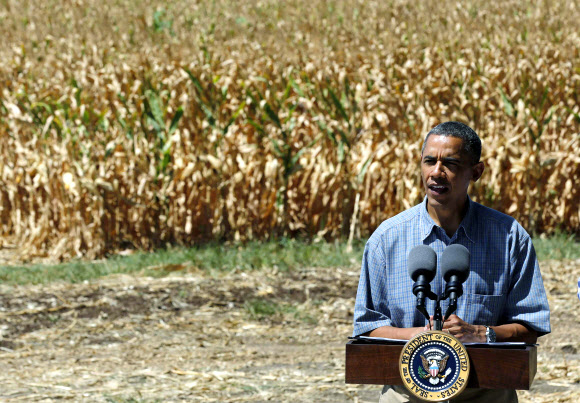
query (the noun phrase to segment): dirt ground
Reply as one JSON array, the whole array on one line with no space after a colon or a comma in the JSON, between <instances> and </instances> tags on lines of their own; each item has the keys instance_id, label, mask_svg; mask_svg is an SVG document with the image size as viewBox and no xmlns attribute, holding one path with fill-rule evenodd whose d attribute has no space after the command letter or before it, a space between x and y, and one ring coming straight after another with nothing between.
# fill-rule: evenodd
<instances>
[{"instance_id":1,"label":"dirt ground","mask_svg":"<svg viewBox=\"0 0 580 403\"><path fill-rule=\"evenodd\" d=\"M41 286L0 286L0 401L15 402L53 401L62 400L96 402L211 401L228 402L252 401L327 402L377 402L380 387L372 385L348 385L344 383L344 348L352 329L352 313L359 269L308 269L290 272L265 271L210 274L186 266L167 269L183 269L161 279L125 276L116 276L82 284L53 284ZM540 339L537 374L531 391L518 392L522 402L580 402L580 305L576 295L576 280L580 272L579 261L543 261L541 265L550 300L553 333Z\"/></svg>"}]
</instances>

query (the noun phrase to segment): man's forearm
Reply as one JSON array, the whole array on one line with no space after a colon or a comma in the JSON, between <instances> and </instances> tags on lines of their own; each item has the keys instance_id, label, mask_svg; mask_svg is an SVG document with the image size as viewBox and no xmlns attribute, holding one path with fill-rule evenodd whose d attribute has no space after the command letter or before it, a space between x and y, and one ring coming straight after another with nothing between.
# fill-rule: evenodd
<instances>
[{"instance_id":1,"label":"man's forearm","mask_svg":"<svg viewBox=\"0 0 580 403\"><path fill-rule=\"evenodd\" d=\"M532 330L521 324L516 323L496 326L490 326L496 333L496 342L524 342L532 344L537 342L537 335L536 331ZM400 328L389 326L382 326L364 334L372 337L381 337L385 338L409 340L418 334L427 330L425 327ZM467 325L472 327L471 337L465 337L459 336L460 340L485 342L485 326L479 326Z\"/></svg>"},{"instance_id":2,"label":"man's forearm","mask_svg":"<svg viewBox=\"0 0 580 403\"><path fill-rule=\"evenodd\" d=\"M365 334L372 337L379 337L395 339L399 339L408 340L421 332L425 331L425 327L401 328L394 327L388 326L384 326L373 330Z\"/></svg>"},{"instance_id":3,"label":"man's forearm","mask_svg":"<svg viewBox=\"0 0 580 403\"><path fill-rule=\"evenodd\" d=\"M496 342L525 342L533 345L537 340L537 333L523 325L518 323L512 323L496 326L490 326L490 328L494 330L496 335ZM444 326L444 330L449 332L463 342L486 342L486 327L481 325L470 325L465 323L461 328L453 327L448 328Z\"/></svg>"},{"instance_id":4,"label":"man's forearm","mask_svg":"<svg viewBox=\"0 0 580 403\"><path fill-rule=\"evenodd\" d=\"M536 343L537 339L537 332L533 330L529 329L525 326L521 324L517 323L508 324L496 326L490 326L495 331L496 335L496 341L500 342L524 342L532 344Z\"/></svg>"}]
</instances>

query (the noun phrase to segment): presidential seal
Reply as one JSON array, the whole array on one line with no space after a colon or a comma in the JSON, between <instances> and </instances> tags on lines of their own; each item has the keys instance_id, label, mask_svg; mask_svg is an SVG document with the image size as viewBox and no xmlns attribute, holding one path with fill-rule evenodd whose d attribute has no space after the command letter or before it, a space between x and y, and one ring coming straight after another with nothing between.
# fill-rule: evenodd
<instances>
[{"instance_id":1,"label":"presidential seal","mask_svg":"<svg viewBox=\"0 0 580 403\"><path fill-rule=\"evenodd\" d=\"M428 331L420 334L409 340L402 350L399 362L400 375L406 388L415 396L426 401L442 401L456 397L466 388L470 367L466 348L457 338L441 331Z\"/></svg>"}]
</instances>

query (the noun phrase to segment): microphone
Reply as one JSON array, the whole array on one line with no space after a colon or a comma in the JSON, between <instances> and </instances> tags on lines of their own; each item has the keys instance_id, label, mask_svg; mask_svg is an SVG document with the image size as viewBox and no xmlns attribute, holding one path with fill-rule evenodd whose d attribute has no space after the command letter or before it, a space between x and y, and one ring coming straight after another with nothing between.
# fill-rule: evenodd
<instances>
[{"instance_id":1,"label":"microphone","mask_svg":"<svg viewBox=\"0 0 580 403\"><path fill-rule=\"evenodd\" d=\"M408 257L408 271L410 276L415 283L413 286L413 293L417 298L417 309L429 320L429 315L425 307L425 297L433 297L431 292L430 283L434 278L436 273L437 259L436 253L430 246L422 245L418 245L411 250Z\"/></svg>"},{"instance_id":2,"label":"microphone","mask_svg":"<svg viewBox=\"0 0 580 403\"><path fill-rule=\"evenodd\" d=\"M462 245L458 244L454 244L447 247L443 252L441 258L441 268L443 279L446 281L445 296L450 298L450 302L445 315L444 321L448 319L449 315L453 313L457 307L457 300L463 293L463 289L462 285L469 276L469 268L470 254L468 249Z\"/></svg>"}]
</instances>

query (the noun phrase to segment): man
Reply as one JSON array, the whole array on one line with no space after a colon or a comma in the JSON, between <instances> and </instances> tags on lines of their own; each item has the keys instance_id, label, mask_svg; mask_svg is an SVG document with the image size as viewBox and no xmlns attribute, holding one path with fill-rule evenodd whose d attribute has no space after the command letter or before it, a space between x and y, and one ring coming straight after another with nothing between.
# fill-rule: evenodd
<instances>
[{"instance_id":1,"label":"man","mask_svg":"<svg viewBox=\"0 0 580 403\"><path fill-rule=\"evenodd\" d=\"M430 245L440 258L445 247L451 244L461 244L470 251L470 274L463 286L464 294L459 298L457 311L444 324L443 329L464 342L517 341L536 342L537 337L550 332L548 304L534 249L529 235L513 218L469 200L467 193L470 182L480 180L485 166L481 160L481 140L471 128L459 122L447 122L437 126L428 133L424 141L421 158L421 174L426 196L422 203L383 222L366 243L354 312L354 336L361 335L399 339L409 339L427 329L425 318L415 307L416 299L412 292L413 282L407 271L407 257L412 248L419 244ZM515 390L500 390L466 389L455 401L481 401L518 402ZM402 386L384 386L380 402L397 402L418 401ZM439 269L430 287L437 294L443 295L445 286ZM433 314L435 302L427 301L427 310ZM446 301L441 304L443 313L447 307Z\"/></svg>"}]
</instances>

